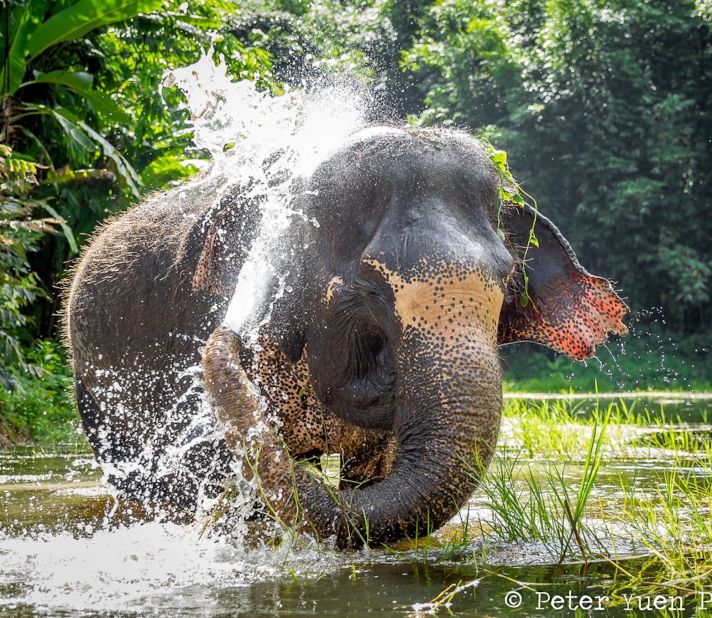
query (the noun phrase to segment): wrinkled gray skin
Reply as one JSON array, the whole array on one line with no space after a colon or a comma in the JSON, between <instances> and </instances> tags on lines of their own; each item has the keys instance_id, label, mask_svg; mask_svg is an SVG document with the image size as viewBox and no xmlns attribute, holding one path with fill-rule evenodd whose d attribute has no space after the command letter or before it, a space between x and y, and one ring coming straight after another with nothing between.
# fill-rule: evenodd
<instances>
[{"instance_id":1,"label":"wrinkled gray skin","mask_svg":"<svg viewBox=\"0 0 712 618\"><path fill-rule=\"evenodd\" d=\"M68 297L68 333L73 351L78 403L86 432L101 462L137 461L139 470L113 479L128 494L190 509L199 484L206 478L220 482L230 450L243 452L250 429L265 422L258 453L248 456L245 474L259 473L264 499L278 518L323 538L334 535L340 547L377 544L431 531L452 516L470 496L496 442L501 412L501 385L497 343L529 338L577 355L585 355L611 331L622 332L623 305L607 283L584 272L558 230L541 216L535 225L541 249L529 256L531 304L523 309L520 261L533 221L532 212L498 205L498 176L478 141L454 131L364 131L332 156L296 189L296 206L320 223L317 228L299 219L284 242L298 248L290 257L290 287L276 302L256 348L220 324L259 219L258 200L245 200L239 188L231 189L217 210L206 210L218 185L161 195L112 222L97 236L80 263ZM292 457L340 451L347 478L362 485L333 492L293 465ZM210 423L196 420L197 393L185 394L192 378L180 373L202 361L208 392L227 433L196 440ZM157 462L171 446L198 443L180 457L180 471L163 474ZM268 405L259 405L258 390Z\"/></svg>"},{"instance_id":2,"label":"wrinkled gray skin","mask_svg":"<svg viewBox=\"0 0 712 618\"><path fill-rule=\"evenodd\" d=\"M200 485L206 477L222 482L229 456L220 437L214 437L210 419L196 421L201 393L191 369L201 364L201 347L222 319L229 299L193 289L193 279L214 215L210 208L216 194L224 189L225 178L218 178L156 196L105 225L96 235L79 262L66 301L66 328L73 360L77 402L85 432L101 464L136 462L120 471L108 466L110 481L129 496L181 509L192 509ZM230 236L234 258L223 262L225 280L235 280L254 233L257 217L257 204L241 199L239 188L233 188L219 204L222 212L239 208L240 222L224 224ZM158 470L167 448L193 445L189 452L177 458L177 470Z\"/></svg>"}]
</instances>

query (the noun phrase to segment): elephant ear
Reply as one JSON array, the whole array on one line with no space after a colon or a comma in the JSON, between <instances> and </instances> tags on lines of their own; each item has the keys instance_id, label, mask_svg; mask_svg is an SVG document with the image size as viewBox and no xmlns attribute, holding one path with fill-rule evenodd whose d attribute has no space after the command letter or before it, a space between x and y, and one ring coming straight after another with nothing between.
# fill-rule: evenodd
<instances>
[{"instance_id":1,"label":"elephant ear","mask_svg":"<svg viewBox=\"0 0 712 618\"><path fill-rule=\"evenodd\" d=\"M221 263L225 261L230 248L229 241L234 234L229 233L234 228L235 214L229 211L223 211L214 216L208 228L196 267L192 283L193 292L201 291L210 293L217 296L227 296L228 290L223 273L225 269Z\"/></svg>"},{"instance_id":2,"label":"elephant ear","mask_svg":"<svg viewBox=\"0 0 712 618\"><path fill-rule=\"evenodd\" d=\"M514 248L519 264L509 282L500 318L498 338L499 344L527 341L538 342L578 360L593 356L597 346L606 341L609 333L625 335L628 329L621 321L628 308L616 293L608 280L589 274L579 263L569 244L552 222L529 206L521 207L508 203L502 211L502 221L508 240Z\"/></svg>"},{"instance_id":3,"label":"elephant ear","mask_svg":"<svg viewBox=\"0 0 712 618\"><path fill-rule=\"evenodd\" d=\"M194 254L196 247L199 252L192 281L193 292L204 292L226 299L233 291L240 265L244 262L255 235L259 219L259 197L245 197L243 188L232 189L217 206L207 211L205 215L197 220L184 252Z\"/></svg>"}]
</instances>

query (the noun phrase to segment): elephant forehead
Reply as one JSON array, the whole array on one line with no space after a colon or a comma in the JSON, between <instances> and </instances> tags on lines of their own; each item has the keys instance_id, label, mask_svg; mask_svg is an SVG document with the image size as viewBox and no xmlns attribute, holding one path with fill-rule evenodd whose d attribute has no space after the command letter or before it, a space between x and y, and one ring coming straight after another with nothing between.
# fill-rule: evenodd
<instances>
[{"instance_id":1,"label":"elephant forehead","mask_svg":"<svg viewBox=\"0 0 712 618\"><path fill-rule=\"evenodd\" d=\"M404 276L370 257L366 262L381 274L393 291L396 313L404 329L411 328L428 331L437 336L455 337L457 332L463 328L481 330L491 335L497 331L499 315L503 299L503 292L499 284L481 267L470 267L441 261L430 264L423 259L411 276Z\"/></svg>"}]
</instances>

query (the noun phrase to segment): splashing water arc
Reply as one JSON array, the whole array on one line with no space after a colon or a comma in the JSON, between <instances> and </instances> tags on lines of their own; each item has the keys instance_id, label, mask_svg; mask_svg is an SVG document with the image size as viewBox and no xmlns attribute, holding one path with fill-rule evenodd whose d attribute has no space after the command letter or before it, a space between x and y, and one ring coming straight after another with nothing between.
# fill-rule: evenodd
<instances>
[{"instance_id":1,"label":"splashing water arc","mask_svg":"<svg viewBox=\"0 0 712 618\"><path fill-rule=\"evenodd\" d=\"M202 167L201 173L178 189L178 199L170 206L190 218L196 217L191 210L181 210L192 194L208 200L205 226L219 214L237 193L243 201L257 204L257 233L248 245L234 249L247 251L233 290L224 290L231 300L221 320L257 350L260 327L268 322L275 302L289 291L290 272L304 250L290 232L298 221L301 226L320 226L295 205L299 194L299 179L308 177L328 155L365 127L367 114L374 102L369 93L352 85L321 85L307 91L291 90L279 96L259 91L252 81L231 81L225 63L215 64L209 55L204 55L196 64L167 72L162 87L177 87L184 92L194 131L193 140L197 148L209 152L210 160L193 161ZM202 366L184 366L175 370L191 384L186 392L172 405L165 422L153 438L147 440L137 458L101 464L106 478L127 479L144 465L154 464L157 479L168 478L175 474L193 474L185 465L186 452L205 443L213 443L222 436L223 429L216 420L202 387ZM232 467L232 475L240 490L230 510L236 514L231 523L231 532L239 538L245 535L245 520L254 507L255 487L242 477L240 464ZM215 505L214 489L209 491L207 478L198 481L197 515L210 512ZM113 385L104 389L104 397L109 404L121 406L121 383L132 378L117 371L112 377ZM180 405L194 406L189 423L175 436L170 426L183 423ZM259 425L249 437L257 445L266 426ZM162 378L152 373L148 381ZM278 427L278 418L269 418ZM230 260L233 254L219 258Z\"/></svg>"},{"instance_id":2,"label":"splashing water arc","mask_svg":"<svg viewBox=\"0 0 712 618\"><path fill-rule=\"evenodd\" d=\"M233 187L249 187L246 197L261 196L261 221L258 235L242 268L224 322L246 341L255 342L259 326L268 320L273 302L285 292L288 265L294 255L286 234L294 217L306 218L305 214L293 208L293 180L309 175L329 154L344 144L350 136L366 126L366 113L373 103L369 94L354 86L326 86L308 91L289 90L279 97L258 91L254 83L246 80L234 82L228 77L225 63L215 65L207 54L197 62L187 67L171 71L166 76L165 85L178 87L185 93L195 132L195 145L210 152L212 163L207 179L220 177L224 179L223 194ZM311 219L310 224L318 226L318 221Z\"/></svg>"}]
</instances>

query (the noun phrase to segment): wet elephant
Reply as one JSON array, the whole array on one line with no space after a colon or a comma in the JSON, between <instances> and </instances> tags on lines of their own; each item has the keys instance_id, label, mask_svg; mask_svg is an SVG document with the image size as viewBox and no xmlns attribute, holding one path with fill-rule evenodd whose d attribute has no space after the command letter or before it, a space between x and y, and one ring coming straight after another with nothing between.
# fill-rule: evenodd
<instances>
[{"instance_id":1,"label":"wet elephant","mask_svg":"<svg viewBox=\"0 0 712 618\"><path fill-rule=\"evenodd\" d=\"M536 211L499 200L500 177L477 139L456 131L379 128L362 131L329 157L296 189L295 210L304 214L292 235L288 279L268 301L230 297L259 225L259 199L238 188L228 192L216 208L207 206L217 185L156 198L112 222L94 239L78 268L68 296L68 336L72 346L79 408L87 432L101 462L142 462L114 478L126 491L143 491L146 498L187 503L207 476L227 474L223 464L233 452L247 477L257 475L263 501L276 518L321 538L334 537L341 547L383 543L432 531L456 513L474 491L479 475L490 459L497 439L502 403L498 344L534 340L578 359L589 357L610 333L623 333L625 307L607 280L586 273L555 226ZM201 389L189 388L191 368L202 360L205 388L223 428L193 453L195 441L185 439L203 430L194 421ZM341 454L341 487L331 489L294 461L323 453ZM159 474L155 462L163 450L186 442L183 474ZM259 314L249 337L233 322L236 302Z\"/></svg>"}]
</instances>

